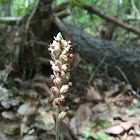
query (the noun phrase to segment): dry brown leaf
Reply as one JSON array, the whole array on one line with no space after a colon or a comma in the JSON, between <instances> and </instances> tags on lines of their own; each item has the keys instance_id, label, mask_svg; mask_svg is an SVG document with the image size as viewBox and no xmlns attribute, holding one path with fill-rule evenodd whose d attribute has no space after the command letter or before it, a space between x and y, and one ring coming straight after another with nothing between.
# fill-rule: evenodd
<instances>
[{"instance_id":1,"label":"dry brown leaf","mask_svg":"<svg viewBox=\"0 0 140 140\"><path fill-rule=\"evenodd\" d=\"M85 131L86 127L88 127L89 123L89 118L91 115L91 110L87 104L82 104L84 105L80 105L80 106L76 112L75 119L76 117L76 121L78 132L82 132Z\"/></svg>"},{"instance_id":2,"label":"dry brown leaf","mask_svg":"<svg viewBox=\"0 0 140 140\"><path fill-rule=\"evenodd\" d=\"M53 116L52 111L46 112L45 111L41 109L40 111L40 115L36 117L36 119L37 123L35 125L37 128L42 129L46 131L48 130L52 130L55 126L55 122Z\"/></svg>"},{"instance_id":3,"label":"dry brown leaf","mask_svg":"<svg viewBox=\"0 0 140 140\"><path fill-rule=\"evenodd\" d=\"M135 133L140 136L140 125L135 125L134 128Z\"/></svg>"},{"instance_id":4,"label":"dry brown leaf","mask_svg":"<svg viewBox=\"0 0 140 140\"><path fill-rule=\"evenodd\" d=\"M137 124L138 120L134 119L136 120L128 120L130 121L120 123L121 126L126 130L130 129L130 128L136 124Z\"/></svg>"},{"instance_id":5,"label":"dry brown leaf","mask_svg":"<svg viewBox=\"0 0 140 140\"><path fill-rule=\"evenodd\" d=\"M102 99L101 94L100 96L99 92L96 91L94 87L90 87L87 92L86 97L87 101L101 101Z\"/></svg>"},{"instance_id":6,"label":"dry brown leaf","mask_svg":"<svg viewBox=\"0 0 140 140\"><path fill-rule=\"evenodd\" d=\"M102 131L109 134L113 134L117 135L123 132L124 131L124 127L123 129L122 126L118 124L114 125L104 129L102 129Z\"/></svg>"},{"instance_id":7,"label":"dry brown leaf","mask_svg":"<svg viewBox=\"0 0 140 140\"><path fill-rule=\"evenodd\" d=\"M140 140L140 137L136 136L128 136L126 140Z\"/></svg>"},{"instance_id":8,"label":"dry brown leaf","mask_svg":"<svg viewBox=\"0 0 140 140\"><path fill-rule=\"evenodd\" d=\"M115 135L120 134L124 131L128 130L134 126L138 121L139 123L139 120L135 119L136 120L132 119L134 120L130 120L126 122L122 122L118 124L111 126L102 130L103 131L110 134L117 134Z\"/></svg>"},{"instance_id":9,"label":"dry brown leaf","mask_svg":"<svg viewBox=\"0 0 140 140\"><path fill-rule=\"evenodd\" d=\"M72 132L76 135L77 135L77 129L76 122L76 118L74 116L70 121L70 128Z\"/></svg>"}]
</instances>

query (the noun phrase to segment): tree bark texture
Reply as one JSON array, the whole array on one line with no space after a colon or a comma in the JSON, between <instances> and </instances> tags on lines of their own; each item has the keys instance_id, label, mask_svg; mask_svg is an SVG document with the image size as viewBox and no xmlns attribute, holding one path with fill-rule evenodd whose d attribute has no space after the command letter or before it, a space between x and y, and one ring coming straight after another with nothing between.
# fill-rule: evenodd
<instances>
[{"instance_id":1,"label":"tree bark texture","mask_svg":"<svg viewBox=\"0 0 140 140\"><path fill-rule=\"evenodd\" d=\"M140 47L136 46L131 46L113 41L102 40L102 39L94 37L85 32L80 29L67 24L66 25L66 26L70 36L70 40L71 40L74 47L72 48L75 48L76 52L79 52L81 55L81 57L85 58L92 63L98 65L103 58L106 57L104 66L108 64L111 64L113 67L109 69L109 73L114 76L116 76L120 78L120 72L117 72L115 66L119 67L121 70L126 76L131 84L136 87L140 87Z\"/></svg>"}]
</instances>

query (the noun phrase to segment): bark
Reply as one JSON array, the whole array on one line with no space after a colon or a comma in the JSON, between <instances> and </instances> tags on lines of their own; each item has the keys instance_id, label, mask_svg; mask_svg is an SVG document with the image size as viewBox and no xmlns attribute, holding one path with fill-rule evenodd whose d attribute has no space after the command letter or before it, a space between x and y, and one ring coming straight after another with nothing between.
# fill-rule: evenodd
<instances>
[{"instance_id":1,"label":"bark","mask_svg":"<svg viewBox=\"0 0 140 140\"><path fill-rule=\"evenodd\" d=\"M122 74L121 76L120 74L122 71L124 75L125 74L131 84L135 87L140 87L140 47L136 46L131 46L113 41L102 40L102 39L94 37L91 35L87 34L87 33L82 31L82 30L67 24L66 25L67 29L69 34L70 34L70 39L72 42L74 46L75 50L81 54L81 57L85 58L85 56L87 60L94 64L99 64L102 59L106 56L105 63L106 64L110 64L113 66L110 70L109 68L109 73L117 77L122 78ZM116 69L115 66L117 66L117 68L121 69L121 72L116 72L119 71L114 69Z\"/></svg>"}]
</instances>

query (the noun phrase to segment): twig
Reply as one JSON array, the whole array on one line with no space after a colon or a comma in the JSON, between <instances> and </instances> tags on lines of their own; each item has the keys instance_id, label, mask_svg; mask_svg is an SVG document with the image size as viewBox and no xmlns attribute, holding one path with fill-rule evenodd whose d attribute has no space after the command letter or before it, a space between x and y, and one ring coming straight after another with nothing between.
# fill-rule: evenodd
<instances>
[{"instance_id":1,"label":"twig","mask_svg":"<svg viewBox=\"0 0 140 140\"><path fill-rule=\"evenodd\" d=\"M123 72L119 66L114 66L110 64L107 64L105 67L106 71L106 75L108 75L107 70L108 67L113 67L119 71L119 72L122 76L127 84L131 84L130 83L124 72Z\"/></svg>"},{"instance_id":2,"label":"twig","mask_svg":"<svg viewBox=\"0 0 140 140\"><path fill-rule=\"evenodd\" d=\"M90 77L89 81L88 79L88 84L90 85L92 80L94 77L96 73L99 68L104 62L106 58L108 55L105 55L100 62Z\"/></svg>"},{"instance_id":3,"label":"twig","mask_svg":"<svg viewBox=\"0 0 140 140\"><path fill-rule=\"evenodd\" d=\"M34 7L30 15L27 20L26 24L25 25L25 44L27 42L28 36L28 32L30 24L30 22L36 11L39 3L39 0L36 0L35 6Z\"/></svg>"},{"instance_id":4,"label":"twig","mask_svg":"<svg viewBox=\"0 0 140 140\"><path fill-rule=\"evenodd\" d=\"M71 2L64 2L60 3L60 4L55 6L52 10L53 12L57 12L61 11L63 7L70 3Z\"/></svg>"},{"instance_id":5,"label":"twig","mask_svg":"<svg viewBox=\"0 0 140 140\"><path fill-rule=\"evenodd\" d=\"M120 21L113 17L111 17L107 15L101 11L93 7L85 5L83 5L83 8L87 10L89 13L93 13L108 21L113 23L120 27L121 27L136 34L140 36L140 30L131 26L132 25L128 25Z\"/></svg>"},{"instance_id":6,"label":"twig","mask_svg":"<svg viewBox=\"0 0 140 140\"><path fill-rule=\"evenodd\" d=\"M130 83L124 72L123 72L119 66L115 66L115 67L120 73L123 77L127 84L131 84Z\"/></svg>"},{"instance_id":7,"label":"twig","mask_svg":"<svg viewBox=\"0 0 140 140\"><path fill-rule=\"evenodd\" d=\"M44 42L35 40L31 40L25 44L28 45L32 43L39 44L39 45L48 46L48 44Z\"/></svg>"},{"instance_id":8,"label":"twig","mask_svg":"<svg viewBox=\"0 0 140 140\"><path fill-rule=\"evenodd\" d=\"M0 23L10 23L8 24L13 23L14 23L18 22L23 18L19 17L0 17Z\"/></svg>"},{"instance_id":9,"label":"twig","mask_svg":"<svg viewBox=\"0 0 140 140\"><path fill-rule=\"evenodd\" d=\"M71 12L69 8L68 8L64 10L56 13L54 15L62 19L63 18L64 18L70 15Z\"/></svg>"},{"instance_id":10,"label":"twig","mask_svg":"<svg viewBox=\"0 0 140 140\"><path fill-rule=\"evenodd\" d=\"M36 11L39 3L39 0L36 0L36 2L32 12L28 18L26 23L25 28L27 31L29 28L30 22Z\"/></svg>"},{"instance_id":11,"label":"twig","mask_svg":"<svg viewBox=\"0 0 140 140\"><path fill-rule=\"evenodd\" d=\"M136 97L140 99L140 95L136 93L138 93L138 91L135 91L131 85L128 79L125 74L121 69L121 68L117 66L113 66L109 64L108 63L105 67L106 71L106 75L109 77L107 72L107 68L108 66L113 67L115 67L120 73L123 77L126 82L129 86L128 90L131 91L132 94L136 96ZM121 81L117 79L117 83L119 81L119 83L122 83L122 81Z\"/></svg>"}]
</instances>

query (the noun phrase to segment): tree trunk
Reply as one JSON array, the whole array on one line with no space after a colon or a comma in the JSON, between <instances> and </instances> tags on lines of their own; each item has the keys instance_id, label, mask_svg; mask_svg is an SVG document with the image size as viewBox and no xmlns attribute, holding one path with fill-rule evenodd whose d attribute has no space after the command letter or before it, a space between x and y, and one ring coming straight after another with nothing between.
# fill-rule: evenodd
<instances>
[{"instance_id":1,"label":"tree trunk","mask_svg":"<svg viewBox=\"0 0 140 140\"><path fill-rule=\"evenodd\" d=\"M108 64L110 64L114 67L108 69L109 73L112 75L120 78L120 74L121 72L121 77L123 77L125 81L126 80L125 77L122 76L123 75L125 74L131 84L135 87L140 87L140 47L136 46L131 46L113 41L102 40L102 39L94 37L93 36L88 34L80 29L67 24L66 25L67 29L69 34L70 34L70 39L76 51L80 53L81 55L81 57L85 58L92 63L98 65L102 59L106 56L105 63L106 64L102 66L104 66ZM121 70L118 72L116 71Z\"/></svg>"}]
</instances>

